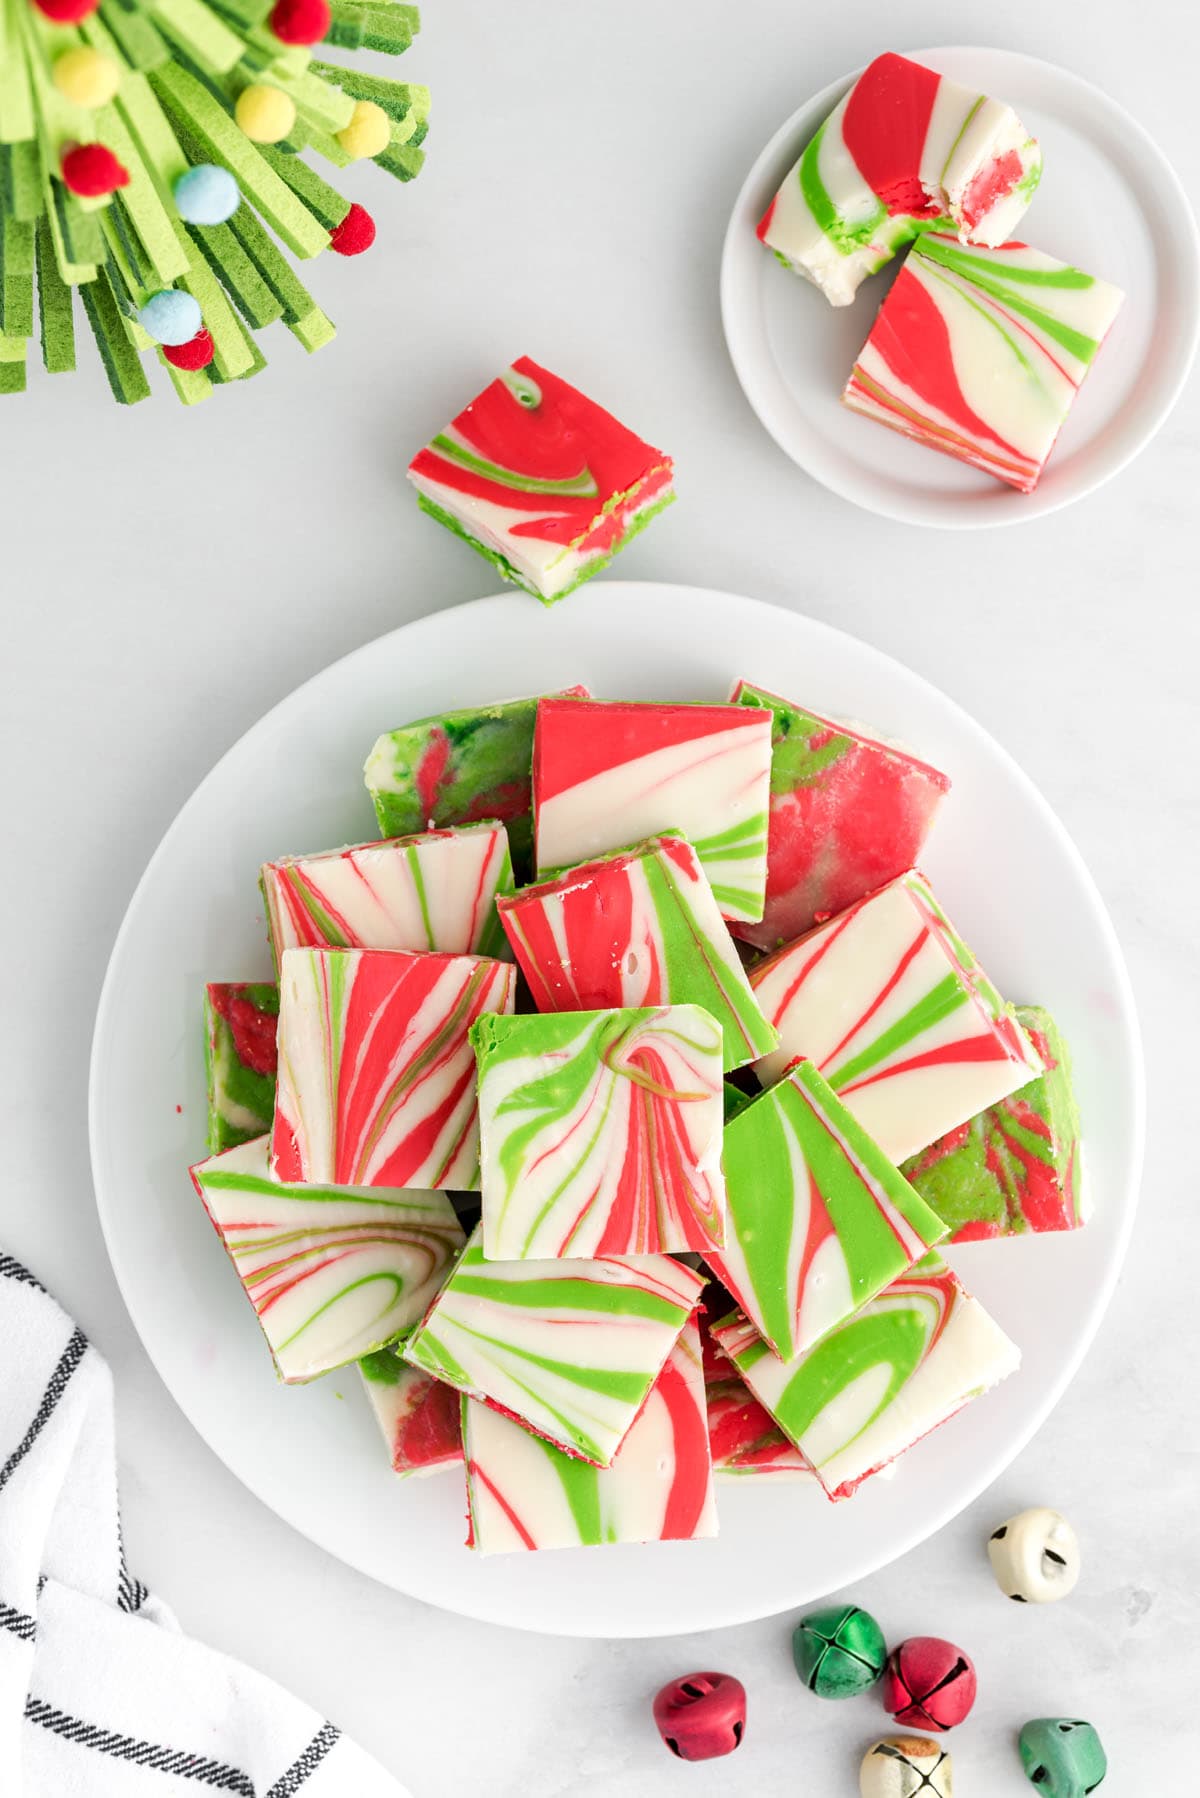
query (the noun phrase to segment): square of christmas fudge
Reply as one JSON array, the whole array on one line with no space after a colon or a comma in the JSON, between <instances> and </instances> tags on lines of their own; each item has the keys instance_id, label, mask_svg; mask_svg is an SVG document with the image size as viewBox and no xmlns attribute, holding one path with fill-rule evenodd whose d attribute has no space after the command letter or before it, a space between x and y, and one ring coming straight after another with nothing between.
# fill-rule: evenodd
<instances>
[{"instance_id":1,"label":"square of christmas fudge","mask_svg":"<svg viewBox=\"0 0 1200 1798\"><path fill-rule=\"evenodd\" d=\"M1083 381L1124 300L1120 289L1023 243L1005 243L996 248L966 248L942 234L930 234L914 247L892 286L841 396L848 407L922 444L967 463L1026 493L1034 490Z\"/></svg>"},{"instance_id":2,"label":"square of christmas fudge","mask_svg":"<svg viewBox=\"0 0 1200 1798\"><path fill-rule=\"evenodd\" d=\"M481 823L302 856L288 856L262 866L260 880L276 966L286 948L323 947L461 953L508 954L495 906L497 894L512 890L513 877L506 830L496 822Z\"/></svg>"},{"instance_id":3,"label":"square of christmas fudge","mask_svg":"<svg viewBox=\"0 0 1200 1798\"><path fill-rule=\"evenodd\" d=\"M440 1288L465 1240L448 1197L439 1191L368 1189L279 1182L268 1171L268 1140L265 1135L210 1158L190 1170L196 1189L256 1312L282 1380L300 1383L365 1356L418 1322Z\"/></svg>"},{"instance_id":4,"label":"square of christmas fudge","mask_svg":"<svg viewBox=\"0 0 1200 1798\"><path fill-rule=\"evenodd\" d=\"M422 509L467 542L509 579L548 604L562 598L600 569L673 499L671 459L562 379L524 356L495 380L415 457L407 470Z\"/></svg>"},{"instance_id":5,"label":"square of christmas fudge","mask_svg":"<svg viewBox=\"0 0 1200 1798\"><path fill-rule=\"evenodd\" d=\"M364 767L364 779L384 837L406 837L432 829L494 820L506 826L515 869L525 879L532 865L532 773L533 739L537 697L461 709L425 718L386 732L377 739ZM586 698L586 688L572 687L567 692Z\"/></svg>"},{"instance_id":6,"label":"square of christmas fudge","mask_svg":"<svg viewBox=\"0 0 1200 1798\"><path fill-rule=\"evenodd\" d=\"M946 916L922 875L911 870L753 967L749 978L760 1004L780 1036L780 1048L757 1065L763 1081L776 1080L795 1056L808 1058L891 1161L899 1163L1038 1075L1043 1065L1033 1044Z\"/></svg>"},{"instance_id":7,"label":"square of christmas fudge","mask_svg":"<svg viewBox=\"0 0 1200 1798\"><path fill-rule=\"evenodd\" d=\"M469 1039L470 1026L485 1012L512 1010L516 977L513 965L478 956L357 950L286 949L281 959L278 1086L271 1146L271 1168L276 1179L348 1185L469 1189L478 1184L478 1134L474 1058Z\"/></svg>"},{"instance_id":8,"label":"square of christmas fudge","mask_svg":"<svg viewBox=\"0 0 1200 1798\"><path fill-rule=\"evenodd\" d=\"M1039 181L1043 162L1039 147L1011 108L905 57L886 52L870 63L824 121L782 183L757 228L759 237L783 265L815 284L833 305L849 305L863 279L875 273L900 249L935 226L956 231L964 243L1004 244L1014 233Z\"/></svg>"},{"instance_id":9,"label":"square of christmas fudge","mask_svg":"<svg viewBox=\"0 0 1200 1798\"><path fill-rule=\"evenodd\" d=\"M1016 1017L1040 1057L1045 1070L1032 1081L964 1123L905 1163L903 1173L949 1228L951 1242L1078 1228L1088 1216L1078 1109L1072 1085L1068 1048L1052 1016L1042 1007L1016 1007Z\"/></svg>"},{"instance_id":10,"label":"square of christmas fudge","mask_svg":"<svg viewBox=\"0 0 1200 1798\"><path fill-rule=\"evenodd\" d=\"M484 1257L481 1230L476 1231L425 1320L404 1345L405 1360L471 1397L488 1403L570 1453L603 1467L611 1464L700 1298L704 1282L692 1269L669 1257L489 1261Z\"/></svg>"},{"instance_id":11,"label":"square of christmas fudge","mask_svg":"<svg viewBox=\"0 0 1200 1798\"><path fill-rule=\"evenodd\" d=\"M206 1144L214 1154L270 1131L273 1117L276 1085L279 994L275 983L209 983L205 990L205 1047L208 1127Z\"/></svg>"},{"instance_id":12,"label":"square of christmas fudge","mask_svg":"<svg viewBox=\"0 0 1200 1798\"><path fill-rule=\"evenodd\" d=\"M478 1066L483 1244L489 1260L655 1254L718 1248L725 1240L725 1192L721 1169L723 1126L722 1034L713 1017L696 1005L481 1018L470 1031Z\"/></svg>"},{"instance_id":13,"label":"square of christmas fudge","mask_svg":"<svg viewBox=\"0 0 1200 1798\"><path fill-rule=\"evenodd\" d=\"M497 901L501 922L540 1012L686 1004L703 1006L723 1028L725 1069L734 1069L773 1050L778 1040L762 1013L695 849L679 834L665 834L574 868L559 879L528 886Z\"/></svg>"},{"instance_id":14,"label":"square of christmas fudge","mask_svg":"<svg viewBox=\"0 0 1200 1798\"><path fill-rule=\"evenodd\" d=\"M728 704L662 704L549 698L539 702L535 731L533 786L536 864L539 872L557 872L613 850L628 848L664 831L679 831L693 844L724 918L752 922L762 917L766 885L766 860L773 714L768 710Z\"/></svg>"},{"instance_id":15,"label":"square of christmas fudge","mask_svg":"<svg viewBox=\"0 0 1200 1798\"><path fill-rule=\"evenodd\" d=\"M835 1500L849 1496L864 1479L883 1468L976 1397L1012 1373L1021 1359L1017 1348L935 1252L929 1255L810 1349L788 1360L778 1357L740 1312L713 1323L713 1340L733 1362L752 1393L807 1458L828 1495Z\"/></svg>"},{"instance_id":16,"label":"square of christmas fudge","mask_svg":"<svg viewBox=\"0 0 1200 1798\"><path fill-rule=\"evenodd\" d=\"M404 1362L398 1346L393 1344L361 1358L359 1365L365 1392L384 1439L393 1471L402 1477L422 1477L463 1463L461 1417L462 1401L459 1392Z\"/></svg>"},{"instance_id":17,"label":"square of christmas fudge","mask_svg":"<svg viewBox=\"0 0 1200 1798\"><path fill-rule=\"evenodd\" d=\"M698 1330L694 1319L686 1325L651 1388L645 1404L610 1465L603 1469L568 1454L490 1407L468 1398L462 1401L471 1545L484 1555L511 1551L706 1538L718 1534Z\"/></svg>"},{"instance_id":18,"label":"square of christmas fudge","mask_svg":"<svg viewBox=\"0 0 1200 1798\"><path fill-rule=\"evenodd\" d=\"M742 680L731 697L740 704L771 709L773 719L766 899L762 922L735 926L735 935L763 950L773 950L915 865L950 780L943 774L894 745L807 710Z\"/></svg>"},{"instance_id":19,"label":"square of christmas fudge","mask_svg":"<svg viewBox=\"0 0 1200 1798\"><path fill-rule=\"evenodd\" d=\"M786 1360L807 1349L896 1278L946 1235L946 1227L860 1126L809 1061L799 1061L775 1085L736 1113L725 1130L724 1162L727 1194L727 1224L725 1248L705 1250L705 1259L774 1350Z\"/></svg>"}]
</instances>

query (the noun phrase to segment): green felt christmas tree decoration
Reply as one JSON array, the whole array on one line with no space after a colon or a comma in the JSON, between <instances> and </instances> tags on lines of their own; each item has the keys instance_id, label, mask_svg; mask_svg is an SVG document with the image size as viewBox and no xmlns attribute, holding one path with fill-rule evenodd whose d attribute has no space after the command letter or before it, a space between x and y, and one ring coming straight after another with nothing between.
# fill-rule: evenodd
<instances>
[{"instance_id":1,"label":"green felt christmas tree decoration","mask_svg":"<svg viewBox=\"0 0 1200 1798\"><path fill-rule=\"evenodd\" d=\"M421 169L429 109L429 90L314 56L321 41L336 52L375 50L394 56L407 49L419 25L418 9L395 0L0 0L0 394L23 391L30 345L36 337L45 369L56 374L76 367L76 288L115 397L128 405L151 393L143 355L154 349L184 404L207 399L215 386L248 377L265 366L255 333L280 319L310 352L330 341L335 330L284 254L308 260L328 248L352 256L370 247L376 227L365 209L342 196L302 156L308 150L338 168L369 158L399 180L411 180Z\"/></svg>"}]
</instances>

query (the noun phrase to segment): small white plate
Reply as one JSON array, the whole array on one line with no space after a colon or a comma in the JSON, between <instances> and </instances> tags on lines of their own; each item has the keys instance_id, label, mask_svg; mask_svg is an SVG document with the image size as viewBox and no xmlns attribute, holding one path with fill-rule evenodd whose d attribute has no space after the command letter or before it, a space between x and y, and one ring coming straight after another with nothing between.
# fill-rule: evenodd
<instances>
[{"instance_id":1,"label":"small white plate","mask_svg":"<svg viewBox=\"0 0 1200 1798\"><path fill-rule=\"evenodd\" d=\"M1187 197L1172 167L1145 131L1110 97L1073 74L1026 55L961 46L905 52L914 59L1011 105L1042 144L1046 170L1020 233L1028 241L1122 287L1127 296L1034 493L1027 496L848 411L838 398L901 259L863 284L852 305L834 309L814 287L777 263L755 236L755 226L787 171L859 70L833 83L799 109L767 144L740 191L726 235L721 269L721 306L728 349L745 394L767 430L798 465L832 491L874 512L903 522L957 529L1019 523L1067 506L1119 472L1152 438L1171 410L1190 370L1200 332L1200 243Z\"/></svg>"},{"instance_id":2,"label":"small white plate","mask_svg":"<svg viewBox=\"0 0 1200 1798\"><path fill-rule=\"evenodd\" d=\"M424 618L335 663L268 713L208 774L165 835L132 900L112 955L95 1027L90 1099L92 1157L100 1217L122 1292L151 1359L188 1417L222 1460L278 1515L334 1554L387 1584L441 1606L497 1622L565 1634L617 1637L677 1633L766 1615L849 1583L930 1535L999 1474L1043 1419L1082 1358L1114 1284L1132 1221L1142 1136L1142 1073L1136 1022L1123 963L1103 906L1068 837L1027 779L983 730L934 688L872 648L814 621L747 599L684 587L599 581L551 612L514 593ZM454 1473L401 1483L391 1473L354 1369L299 1389L278 1386L254 1316L188 1179L187 1166L204 1154L205 1106L201 1003L205 979L269 978L270 964L255 880L263 859L369 838L374 826L360 767L379 730L443 709L583 682L603 696L721 700L740 674L830 713L863 717L944 768L954 781L924 864L955 919L1007 994L1051 1006L1074 1046L1096 1208L1095 1220L1077 1235L974 1245L951 1258L1024 1351L1022 1372L910 1452L893 1482L875 1481L837 1508L812 1488L758 1481L722 1483L718 1541L480 1558L464 1548L464 1492Z\"/></svg>"}]
</instances>

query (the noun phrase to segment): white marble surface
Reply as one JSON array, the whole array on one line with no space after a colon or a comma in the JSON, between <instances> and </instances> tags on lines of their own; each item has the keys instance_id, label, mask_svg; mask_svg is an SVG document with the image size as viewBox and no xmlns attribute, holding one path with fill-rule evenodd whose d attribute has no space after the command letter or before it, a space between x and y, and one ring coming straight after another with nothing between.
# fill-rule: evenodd
<instances>
[{"instance_id":1,"label":"white marble surface","mask_svg":"<svg viewBox=\"0 0 1200 1798\"><path fill-rule=\"evenodd\" d=\"M738 393L720 341L714 277L724 219L748 162L797 99L890 41L960 42L961 7L861 0L836 18L763 0L610 0L602 7L551 0L431 0L407 70L436 89L429 165L416 186L395 193L362 170L349 183L388 225L371 260L319 265L314 286L344 328L341 344L308 363L283 339L267 376L188 417L165 396L129 414L108 405L96 367L2 405L4 646L0 671L6 850L0 914L9 961L0 1102L10 1169L0 1189L0 1241L39 1271L111 1360L116 1374L127 1538L133 1568L168 1597L189 1629L274 1673L355 1733L424 1798L602 1798L672 1792L853 1794L858 1755L885 1720L872 1702L824 1707L801 1691L789 1666L787 1618L686 1640L585 1645L477 1626L376 1588L295 1537L236 1485L175 1409L134 1337L105 1258L90 1191L84 1090L92 1015L111 940L142 864L197 778L260 711L334 656L417 614L489 590L491 572L416 514L399 482L405 458L430 423L523 348L567 369L678 454L685 499L630 552L625 573L738 588L835 622L898 655L955 695L1015 753L1069 824L1114 912L1139 996L1150 1064L1151 1132L1141 1224L1114 1306L1084 1369L1046 1428L991 1493L938 1538L856 1592L894 1638L919 1631L955 1635L978 1659L983 1697L954 1743L963 1798L1022 1792L1011 1734L1026 1715L1088 1714L1109 1745L1113 1798L1178 1792L1200 1745L1193 1694L1200 1605L1194 1369L1200 1321L1187 1269L1200 1244L1193 1180L1194 1072L1182 1053L1194 1014L1200 830L1195 783L1197 632L1193 515L1200 478L1200 406L1194 385L1159 440L1117 483L1070 511L987 539L922 536L857 513L806 482L763 435ZM1076 66L1145 119L1195 191L1194 86L1200 24L1173 0L1090 7L1016 0L968 33ZM702 1663L738 1672L751 1690L751 1731L736 1758L704 1772L670 1764L651 1730L647 1700L661 1681ZM1010 1508L1054 1502L1081 1530L1087 1570L1068 1604L1020 1613L993 1588L981 1542Z\"/></svg>"}]
</instances>

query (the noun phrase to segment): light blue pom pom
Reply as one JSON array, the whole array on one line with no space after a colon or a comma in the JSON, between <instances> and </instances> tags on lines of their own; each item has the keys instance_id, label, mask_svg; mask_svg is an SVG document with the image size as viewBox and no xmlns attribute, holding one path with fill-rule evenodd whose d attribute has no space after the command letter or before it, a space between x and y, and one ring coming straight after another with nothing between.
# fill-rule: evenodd
<instances>
[{"instance_id":1,"label":"light blue pom pom","mask_svg":"<svg viewBox=\"0 0 1200 1798\"><path fill-rule=\"evenodd\" d=\"M150 337L161 345L176 346L189 342L200 330L203 322L201 309L194 297L180 289L166 289L153 294L138 312L138 321Z\"/></svg>"},{"instance_id":2,"label":"light blue pom pom","mask_svg":"<svg viewBox=\"0 0 1200 1798\"><path fill-rule=\"evenodd\" d=\"M214 164L196 164L175 180L173 192L178 212L187 223L198 225L217 225L225 222L234 214L240 202L240 193L236 179L227 169Z\"/></svg>"}]
</instances>

